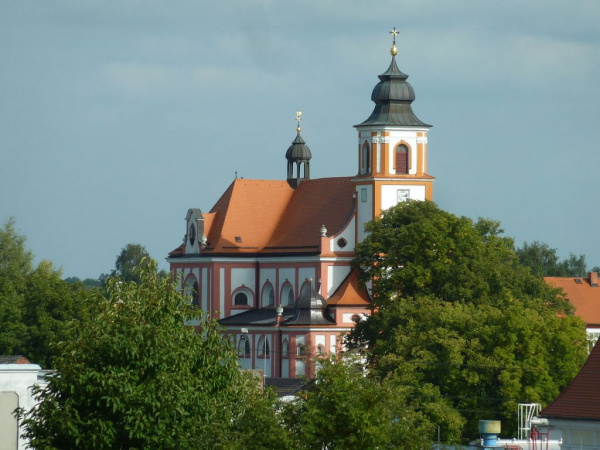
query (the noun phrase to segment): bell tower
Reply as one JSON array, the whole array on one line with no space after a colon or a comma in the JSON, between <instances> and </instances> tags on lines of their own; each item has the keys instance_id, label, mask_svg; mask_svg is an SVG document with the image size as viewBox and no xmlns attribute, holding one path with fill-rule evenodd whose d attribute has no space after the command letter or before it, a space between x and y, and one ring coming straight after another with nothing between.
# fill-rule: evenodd
<instances>
[{"instance_id":1,"label":"bell tower","mask_svg":"<svg viewBox=\"0 0 600 450\"><path fill-rule=\"evenodd\" d=\"M357 210L357 241L362 241L365 236L364 223L380 215L385 210L406 199L425 200L433 200L433 177L427 174L427 133L431 125L422 122L414 113L411 105L415 98L414 90L407 80L408 76L399 70L396 61L396 36L398 32L395 28L389 33L393 35L393 44L390 51L392 58L388 69L379 76L379 81L372 91L371 99L375 104L375 108L367 120L355 126L358 132L358 174L353 180L356 186Z\"/></svg>"}]
</instances>

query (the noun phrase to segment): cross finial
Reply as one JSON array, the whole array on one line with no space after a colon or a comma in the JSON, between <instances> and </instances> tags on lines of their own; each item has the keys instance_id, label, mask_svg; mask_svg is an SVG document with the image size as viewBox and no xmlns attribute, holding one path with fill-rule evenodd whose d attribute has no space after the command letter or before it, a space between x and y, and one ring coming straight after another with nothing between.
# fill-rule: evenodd
<instances>
[{"instance_id":1,"label":"cross finial","mask_svg":"<svg viewBox=\"0 0 600 450\"><path fill-rule=\"evenodd\" d=\"M393 44L390 52L394 57L397 53L396 42L396 37L399 33L399 31L394 27L390 32L393 36Z\"/></svg>"},{"instance_id":2,"label":"cross finial","mask_svg":"<svg viewBox=\"0 0 600 450\"><path fill-rule=\"evenodd\" d=\"M297 126L297 131L299 132L301 131L300 124L302 113L299 109L296 114Z\"/></svg>"}]
</instances>

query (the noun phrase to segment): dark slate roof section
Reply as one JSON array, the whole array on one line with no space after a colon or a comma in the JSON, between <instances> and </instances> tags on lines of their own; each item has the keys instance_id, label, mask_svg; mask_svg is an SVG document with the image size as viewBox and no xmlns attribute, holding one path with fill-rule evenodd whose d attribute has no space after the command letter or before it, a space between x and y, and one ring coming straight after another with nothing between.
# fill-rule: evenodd
<instances>
[{"instance_id":1,"label":"dark slate roof section","mask_svg":"<svg viewBox=\"0 0 600 450\"><path fill-rule=\"evenodd\" d=\"M273 378L267 377L265 380L266 387L274 389L278 397L282 397L294 395L298 392L306 387L308 381L304 379L294 378Z\"/></svg>"},{"instance_id":2,"label":"dark slate roof section","mask_svg":"<svg viewBox=\"0 0 600 450\"><path fill-rule=\"evenodd\" d=\"M374 88L372 92L371 99L376 105L370 117L365 121L355 127L373 125L408 126L431 127L431 125L424 123L416 116L412 110L411 104L415 99L415 94L411 85L406 81L408 76L399 70L395 60L395 56L392 56L392 60L388 69L383 74L379 75L380 82Z\"/></svg>"},{"instance_id":3,"label":"dark slate roof section","mask_svg":"<svg viewBox=\"0 0 600 450\"><path fill-rule=\"evenodd\" d=\"M298 132L296 137L292 144L288 149L286 153L286 159L289 161L306 161L311 159L312 155L310 150L306 143Z\"/></svg>"},{"instance_id":4,"label":"dark slate roof section","mask_svg":"<svg viewBox=\"0 0 600 450\"><path fill-rule=\"evenodd\" d=\"M600 421L600 383L598 383L598 377L600 373L600 341L598 341L589 356L586 362L578 374L569 385L560 394L554 401L541 411L540 416L549 419L560 419L590 421Z\"/></svg>"},{"instance_id":5,"label":"dark slate roof section","mask_svg":"<svg viewBox=\"0 0 600 450\"><path fill-rule=\"evenodd\" d=\"M260 308L258 309L253 309L221 319L217 322L224 326L254 326L252 325L272 326L276 324L277 313L275 308ZM294 315L294 310L285 308L284 307L283 316L284 321L293 317Z\"/></svg>"},{"instance_id":6,"label":"dark slate roof section","mask_svg":"<svg viewBox=\"0 0 600 450\"><path fill-rule=\"evenodd\" d=\"M314 288L312 288L303 292L296 302L294 316L291 318L282 322L282 326L293 325L334 325L335 322L326 311L327 302L321 295L316 292Z\"/></svg>"}]
</instances>

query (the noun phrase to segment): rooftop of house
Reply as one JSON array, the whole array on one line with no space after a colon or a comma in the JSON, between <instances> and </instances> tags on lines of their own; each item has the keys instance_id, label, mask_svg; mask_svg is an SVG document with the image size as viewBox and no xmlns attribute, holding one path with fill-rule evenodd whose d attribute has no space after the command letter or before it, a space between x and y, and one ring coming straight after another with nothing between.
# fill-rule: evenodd
<instances>
[{"instance_id":1,"label":"rooftop of house","mask_svg":"<svg viewBox=\"0 0 600 450\"><path fill-rule=\"evenodd\" d=\"M594 347L582 369L569 385L560 394L554 401L541 411L540 416L545 418L556 419L594 421L600 421L600 383L598 383L598 376L600 373L600 341L598 341Z\"/></svg>"},{"instance_id":2,"label":"rooftop of house","mask_svg":"<svg viewBox=\"0 0 600 450\"><path fill-rule=\"evenodd\" d=\"M576 309L575 314L583 319L589 327L593 327L600 326L600 288L598 284L598 274L595 272L590 272L587 277L544 277L545 281L550 285L557 288L562 288L566 296Z\"/></svg>"}]
</instances>

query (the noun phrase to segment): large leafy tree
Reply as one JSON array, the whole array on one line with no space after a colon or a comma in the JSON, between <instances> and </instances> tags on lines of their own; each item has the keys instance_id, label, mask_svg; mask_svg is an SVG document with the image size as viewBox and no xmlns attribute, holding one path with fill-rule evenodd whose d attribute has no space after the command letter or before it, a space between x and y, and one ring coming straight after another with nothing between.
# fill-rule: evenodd
<instances>
[{"instance_id":1,"label":"large leafy tree","mask_svg":"<svg viewBox=\"0 0 600 450\"><path fill-rule=\"evenodd\" d=\"M441 426L447 438L458 437L463 430L470 436L477 436L477 420L497 417L504 420L503 430L515 432L517 402L547 402L555 398L577 372L586 357L585 327L581 320L573 316L571 307L565 299L519 263L511 239L503 237L498 222L481 219L477 222L440 210L434 203L408 201L386 211L383 217L367 224L368 237L358 246L354 263L362 269L364 282L372 282L374 315L358 324L350 339L353 345L366 345L375 371L412 390L416 401L435 423ZM465 430L444 409L448 403L468 421Z\"/></svg>"},{"instance_id":2,"label":"large leafy tree","mask_svg":"<svg viewBox=\"0 0 600 450\"><path fill-rule=\"evenodd\" d=\"M123 283L111 278L108 283L109 299L99 296L92 302L95 306L88 320L72 322L69 338L59 344L60 355L55 360L56 375L51 377L46 388L37 390L40 406L28 413L24 421L26 434L34 448L84 448L103 449L138 448L265 448L268 439L281 448L285 448L285 434L277 422L272 407L272 398L258 390L259 382L239 370L235 351L211 319L198 316L198 310L182 300L173 281L157 275L155 264L151 263L140 274L139 283ZM200 320L200 329L186 325L192 319Z\"/></svg>"},{"instance_id":3,"label":"large leafy tree","mask_svg":"<svg viewBox=\"0 0 600 450\"><path fill-rule=\"evenodd\" d=\"M319 369L316 379L296 401L288 403L284 406L282 416L285 426L291 433L295 442L293 447L301 449L360 449L393 448L427 449L431 448L430 436L433 430L433 424L421 413L412 408L407 400L407 389L401 389L386 380L382 380L364 373L358 360L332 356L332 359L319 361Z\"/></svg>"}]
</instances>

